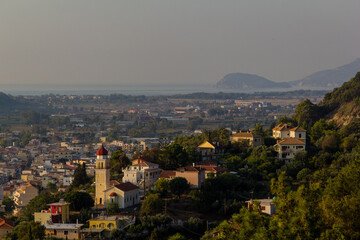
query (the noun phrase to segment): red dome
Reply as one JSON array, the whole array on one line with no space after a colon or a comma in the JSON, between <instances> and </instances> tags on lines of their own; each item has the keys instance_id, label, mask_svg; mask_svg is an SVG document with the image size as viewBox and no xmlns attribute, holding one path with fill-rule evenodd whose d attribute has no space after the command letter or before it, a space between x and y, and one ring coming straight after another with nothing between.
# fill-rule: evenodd
<instances>
[{"instance_id":1,"label":"red dome","mask_svg":"<svg viewBox=\"0 0 360 240\"><path fill-rule=\"evenodd\" d=\"M98 155L108 155L108 151L105 149L103 145L100 145L102 146L98 149L97 154Z\"/></svg>"},{"instance_id":2,"label":"red dome","mask_svg":"<svg viewBox=\"0 0 360 240\"><path fill-rule=\"evenodd\" d=\"M114 192L113 192L109 195L112 197L116 197L118 195Z\"/></svg>"}]
</instances>

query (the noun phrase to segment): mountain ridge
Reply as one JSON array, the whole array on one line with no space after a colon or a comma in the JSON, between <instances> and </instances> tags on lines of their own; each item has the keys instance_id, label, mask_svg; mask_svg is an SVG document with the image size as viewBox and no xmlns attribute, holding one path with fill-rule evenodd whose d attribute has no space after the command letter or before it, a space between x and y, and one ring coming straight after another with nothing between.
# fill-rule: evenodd
<instances>
[{"instance_id":1,"label":"mountain ridge","mask_svg":"<svg viewBox=\"0 0 360 240\"><path fill-rule=\"evenodd\" d=\"M214 85L218 88L228 89L231 88L238 89L243 88L247 89L256 88L287 88L308 89L312 87L322 88L327 89L332 88L339 87L345 82L352 78L356 73L360 71L360 58L358 58L350 63L331 69L322 70L309 75L304 78L298 80L286 82L275 82L270 80L266 78L255 74L241 73L230 73L226 75Z\"/></svg>"},{"instance_id":2,"label":"mountain ridge","mask_svg":"<svg viewBox=\"0 0 360 240\"><path fill-rule=\"evenodd\" d=\"M231 73L226 75L221 79L217 82L216 87L219 88L291 88L290 84L286 83L280 83L274 82L266 78L259 76L255 74L241 73Z\"/></svg>"}]
</instances>

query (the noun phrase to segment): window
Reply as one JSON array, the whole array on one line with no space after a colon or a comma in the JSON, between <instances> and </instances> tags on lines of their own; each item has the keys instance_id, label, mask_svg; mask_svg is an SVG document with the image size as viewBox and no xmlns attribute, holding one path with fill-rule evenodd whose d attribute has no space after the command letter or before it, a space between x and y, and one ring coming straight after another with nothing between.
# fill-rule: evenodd
<instances>
[{"instance_id":1,"label":"window","mask_svg":"<svg viewBox=\"0 0 360 240\"><path fill-rule=\"evenodd\" d=\"M68 235L68 231L64 231L64 235Z\"/></svg>"},{"instance_id":2,"label":"window","mask_svg":"<svg viewBox=\"0 0 360 240\"><path fill-rule=\"evenodd\" d=\"M267 209L266 208L265 206L261 206L261 210L263 211Z\"/></svg>"},{"instance_id":3,"label":"window","mask_svg":"<svg viewBox=\"0 0 360 240\"><path fill-rule=\"evenodd\" d=\"M299 138L301 138L301 134L299 134Z\"/></svg>"}]
</instances>

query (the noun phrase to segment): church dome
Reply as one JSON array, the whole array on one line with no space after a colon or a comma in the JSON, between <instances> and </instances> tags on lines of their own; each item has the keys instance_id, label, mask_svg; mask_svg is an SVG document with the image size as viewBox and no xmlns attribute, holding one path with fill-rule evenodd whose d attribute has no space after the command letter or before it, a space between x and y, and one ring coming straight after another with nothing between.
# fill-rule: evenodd
<instances>
[{"instance_id":1,"label":"church dome","mask_svg":"<svg viewBox=\"0 0 360 240\"><path fill-rule=\"evenodd\" d=\"M108 151L104 148L103 143L99 149L98 148L97 155L99 156L104 155L108 155Z\"/></svg>"}]
</instances>

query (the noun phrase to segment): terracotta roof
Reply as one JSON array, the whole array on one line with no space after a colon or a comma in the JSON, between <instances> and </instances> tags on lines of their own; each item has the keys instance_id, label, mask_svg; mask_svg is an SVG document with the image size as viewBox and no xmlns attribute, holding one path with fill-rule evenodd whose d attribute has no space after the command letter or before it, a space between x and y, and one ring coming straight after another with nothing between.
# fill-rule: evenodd
<instances>
[{"instance_id":1,"label":"terracotta roof","mask_svg":"<svg viewBox=\"0 0 360 240\"><path fill-rule=\"evenodd\" d=\"M284 138L282 139L276 144L281 145L305 145L305 140L301 138Z\"/></svg>"},{"instance_id":2,"label":"terracotta roof","mask_svg":"<svg viewBox=\"0 0 360 240\"><path fill-rule=\"evenodd\" d=\"M14 223L10 220L5 218L5 219L0 217L0 229L10 229L8 228L12 229L14 227Z\"/></svg>"},{"instance_id":3,"label":"terracotta roof","mask_svg":"<svg viewBox=\"0 0 360 240\"><path fill-rule=\"evenodd\" d=\"M198 146L198 148L210 148L215 149L215 146L209 142L207 141L205 141L205 142Z\"/></svg>"},{"instance_id":4,"label":"terracotta roof","mask_svg":"<svg viewBox=\"0 0 360 240\"><path fill-rule=\"evenodd\" d=\"M222 172L225 172L226 170L225 168L214 166L202 166L200 167L206 171L220 172L218 173Z\"/></svg>"},{"instance_id":5,"label":"terracotta roof","mask_svg":"<svg viewBox=\"0 0 360 240\"><path fill-rule=\"evenodd\" d=\"M176 170L179 171L194 171L198 172L202 170L202 168L200 167L186 166L185 167L181 167Z\"/></svg>"},{"instance_id":6,"label":"terracotta roof","mask_svg":"<svg viewBox=\"0 0 360 240\"><path fill-rule=\"evenodd\" d=\"M160 179L161 177L167 179L168 179L176 177L176 172L174 171L167 170L163 170L160 175Z\"/></svg>"},{"instance_id":7,"label":"terracotta roof","mask_svg":"<svg viewBox=\"0 0 360 240\"><path fill-rule=\"evenodd\" d=\"M145 167L157 166L157 164L147 161L146 161L142 159L138 158L138 159L132 161L132 166L147 166Z\"/></svg>"},{"instance_id":8,"label":"terracotta roof","mask_svg":"<svg viewBox=\"0 0 360 240\"><path fill-rule=\"evenodd\" d=\"M293 128L294 128L294 127L288 124L280 124L278 125L274 128L272 129L278 131L289 130Z\"/></svg>"},{"instance_id":9,"label":"terracotta roof","mask_svg":"<svg viewBox=\"0 0 360 240\"><path fill-rule=\"evenodd\" d=\"M99 149L98 148L97 155L101 156L99 155L108 155L108 151L104 148L103 143Z\"/></svg>"},{"instance_id":10,"label":"terracotta roof","mask_svg":"<svg viewBox=\"0 0 360 240\"><path fill-rule=\"evenodd\" d=\"M288 131L302 132L306 132L306 130L302 128L299 127L295 127L291 129Z\"/></svg>"},{"instance_id":11,"label":"terracotta roof","mask_svg":"<svg viewBox=\"0 0 360 240\"><path fill-rule=\"evenodd\" d=\"M134 190L139 188L135 185L129 182L125 182L127 183L122 183L118 185L115 185L115 187L124 192Z\"/></svg>"}]
</instances>

